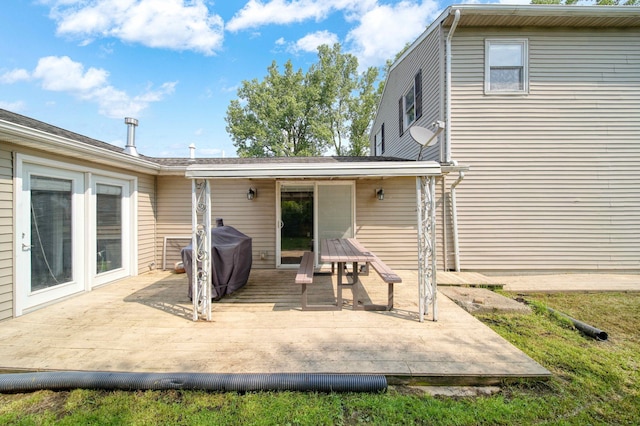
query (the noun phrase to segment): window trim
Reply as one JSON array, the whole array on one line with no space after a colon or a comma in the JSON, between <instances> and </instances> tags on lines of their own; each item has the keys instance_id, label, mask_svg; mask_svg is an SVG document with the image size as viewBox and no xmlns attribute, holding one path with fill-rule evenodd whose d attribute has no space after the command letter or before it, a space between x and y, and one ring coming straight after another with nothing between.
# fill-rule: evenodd
<instances>
[{"instance_id":1,"label":"window trim","mask_svg":"<svg viewBox=\"0 0 640 426\"><path fill-rule=\"evenodd\" d=\"M484 87L484 93L487 95L521 95L529 93L529 58L528 39L524 38L491 38L489 39L485 39L485 54ZM490 59L490 48L492 44L495 45L520 45L522 54L522 89L514 90L491 90L490 79L491 72Z\"/></svg>"},{"instance_id":2,"label":"window trim","mask_svg":"<svg viewBox=\"0 0 640 426\"><path fill-rule=\"evenodd\" d=\"M405 129L407 129L415 122L422 117L422 71L420 68L414 76L412 83L402 94L399 100L399 135L402 136ZM413 107L414 115L413 120L409 121L408 119L407 110L406 97L409 93L413 93Z\"/></svg>"}]
</instances>

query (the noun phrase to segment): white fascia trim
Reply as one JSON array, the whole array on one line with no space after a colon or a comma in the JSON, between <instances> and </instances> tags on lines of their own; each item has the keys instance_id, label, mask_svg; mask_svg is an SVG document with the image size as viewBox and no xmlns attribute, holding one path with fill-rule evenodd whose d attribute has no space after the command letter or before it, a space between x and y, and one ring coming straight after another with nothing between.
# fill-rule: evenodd
<instances>
[{"instance_id":1,"label":"white fascia trim","mask_svg":"<svg viewBox=\"0 0 640 426\"><path fill-rule=\"evenodd\" d=\"M406 161L398 162L376 161L378 162L354 163L287 163L271 164L267 163L257 164L229 164L188 166L185 176L189 178L326 178L361 177L438 176L442 174L439 163L432 161L422 161L416 162Z\"/></svg>"},{"instance_id":2,"label":"white fascia trim","mask_svg":"<svg viewBox=\"0 0 640 426\"><path fill-rule=\"evenodd\" d=\"M526 16L556 16L561 17L566 16L577 17L619 17L640 16L640 7L634 6L597 6L593 5L589 6L561 5L511 5L489 4L473 5L475 4L467 4L463 5L450 6L464 13L475 15L503 15Z\"/></svg>"},{"instance_id":3,"label":"white fascia trim","mask_svg":"<svg viewBox=\"0 0 640 426\"><path fill-rule=\"evenodd\" d=\"M433 31L444 21L457 10L460 10L461 14L486 16L495 15L534 16L573 16L620 17L622 18L635 16L640 17L640 7L634 6L585 6L543 5L511 5L489 4L466 4L462 5L453 5L446 8L406 50L391 66L387 75L401 62Z\"/></svg>"},{"instance_id":4,"label":"white fascia trim","mask_svg":"<svg viewBox=\"0 0 640 426\"><path fill-rule=\"evenodd\" d=\"M65 155L90 156L91 160L98 163L122 168L124 167L130 170L139 170L141 167L150 171L157 173L160 169L160 165L142 158L134 157L128 155L89 145L70 139L20 125L0 120L0 135L8 135L7 141L18 145L22 142L27 142L32 143L31 147L39 148L49 152ZM33 146L42 144L43 146Z\"/></svg>"}]
</instances>

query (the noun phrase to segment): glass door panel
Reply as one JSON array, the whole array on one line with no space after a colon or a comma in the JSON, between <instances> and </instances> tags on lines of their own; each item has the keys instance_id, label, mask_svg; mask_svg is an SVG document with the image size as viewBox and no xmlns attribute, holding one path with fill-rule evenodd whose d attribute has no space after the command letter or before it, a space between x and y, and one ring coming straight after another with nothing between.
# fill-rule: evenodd
<instances>
[{"instance_id":1,"label":"glass door panel","mask_svg":"<svg viewBox=\"0 0 640 426\"><path fill-rule=\"evenodd\" d=\"M15 225L16 231L16 315L22 315L26 310L84 290L86 261L84 243L84 229L83 222L85 211L83 199L84 191L84 177L82 173L26 162L22 156L17 156L18 176Z\"/></svg>"},{"instance_id":2,"label":"glass door panel","mask_svg":"<svg viewBox=\"0 0 640 426\"><path fill-rule=\"evenodd\" d=\"M280 191L280 265L299 265L304 252L313 250L314 214L314 184L290 184L282 183Z\"/></svg>"},{"instance_id":3,"label":"glass door panel","mask_svg":"<svg viewBox=\"0 0 640 426\"><path fill-rule=\"evenodd\" d=\"M350 238L354 236L354 222L353 217L354 213L353 204L353 186L350 182L349 184L318 184L318 239L333 238Z\"/></svg>"},{"instance_id":4,"label":"glass door panel","mask_svg":"<svg viewBox=\"0 0 640 426\"><path fill-rule=\"evenodd\" d=\"M44 176L30 175L30 190L31 242L30 247L31 259L30 266L31 271L30 289L34 292L66 283L73 280L73 246L72 219L73 215L72 206L72 180L61 179Z\"/></svg>"},{"instance_id":5,"label":"glass door panel","mask_svg":"<svg viewBox=\"0 0 640 426\"><path fill-rule=\"evenodd\" d=\"M122 187L118 186L102 184L97 183L96 186L96 240L97 244L96 273L98 274L122 268L123 241L122 236L123 227L122 220Z\"/></svg>"}]
</instances>

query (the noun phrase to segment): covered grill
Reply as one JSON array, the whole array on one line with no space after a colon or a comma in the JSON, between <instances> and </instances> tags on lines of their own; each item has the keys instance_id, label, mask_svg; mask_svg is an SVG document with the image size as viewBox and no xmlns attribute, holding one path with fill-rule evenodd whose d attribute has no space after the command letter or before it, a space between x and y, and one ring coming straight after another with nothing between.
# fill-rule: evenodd
<instances>
[{"instance_id":1,"label":"covered grill","mask_svg":"<svg viewBox=\"0 0 640 426\"><path fill-rule=\"evenodd\" d=\"M233 293L244 286L248 280L252 264L252 238L229 226L219 226L211 230L211 254L212 298L217 301L225 295ZM188 278L188 295L192 299L192 286L193 282L192 269L193 247L189 245L181 250L181 255Z\"/></svg>"}]
</instances>

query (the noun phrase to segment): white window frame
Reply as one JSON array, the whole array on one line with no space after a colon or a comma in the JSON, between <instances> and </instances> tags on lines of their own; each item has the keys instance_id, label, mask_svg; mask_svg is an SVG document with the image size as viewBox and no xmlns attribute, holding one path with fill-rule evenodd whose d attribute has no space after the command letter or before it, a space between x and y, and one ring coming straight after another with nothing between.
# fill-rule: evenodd
<instances>
[{"instance_id":1,"label":"white window frame","mask_svg":"<svg viewBox=\"0 0 640 426\"><path fill-rule=\"evenodd\" d=\"M520 38L516 39L510 38L495 38L493 39L485 39L485 62L484 85L484 90L485 94L505 95L517 95L528 94L529 88L528 39L524 39ZM522 56L521 60L522 74L522 89L492 90L491 87L491 82L490 78L491 74L491 60L490 49L492 45L515 45L520 46Z\"/></svg>"},{"instance_id":2,"label":"white window frame","mask_svg":"<svg viewBox=\"0 0 640 426\"><path fill-rule=\"evenodd\" d=\"M404 129L408 129L416 120L416 99L415 84L415 80L411 85L408 90L405 91L402 97L403 103L403 113ZM409 105L407 103L407 96L409 93L413 93L413 104ZM410 119L408 112L411 107L413 108L413 119Z\"/></svg>"}]
</instances>

